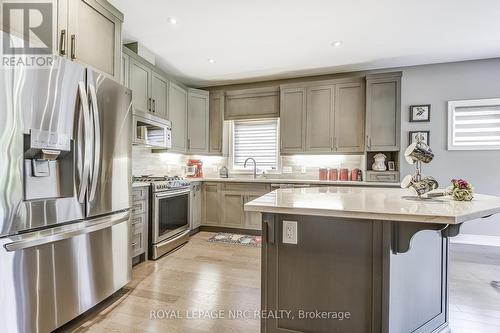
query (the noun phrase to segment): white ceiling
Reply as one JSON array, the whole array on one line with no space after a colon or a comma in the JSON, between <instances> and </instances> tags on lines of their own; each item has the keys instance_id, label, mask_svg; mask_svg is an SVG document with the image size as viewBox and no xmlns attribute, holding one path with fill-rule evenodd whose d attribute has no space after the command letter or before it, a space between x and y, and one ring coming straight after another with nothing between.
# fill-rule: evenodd
<instances>
[{"instance_id":1,"label":"white ceiling","mask_svg":"<svg viewBox=\"0 0 500 333\"><path fill-rule=\"evenodd\" d=\"M272 0L110 0L125 16L124 41L138 41L157 55L157 61L162 69L189 84L200 86L234 82L348 71L496 57L500 57L500 1L494 0ZM177 19L177 25L171 25L168 21L169 16ZM341 47L333 47L331 43L339 40L343 42ZM208 62L211 57L215 63Z\"/></svg>"}]
</instances>

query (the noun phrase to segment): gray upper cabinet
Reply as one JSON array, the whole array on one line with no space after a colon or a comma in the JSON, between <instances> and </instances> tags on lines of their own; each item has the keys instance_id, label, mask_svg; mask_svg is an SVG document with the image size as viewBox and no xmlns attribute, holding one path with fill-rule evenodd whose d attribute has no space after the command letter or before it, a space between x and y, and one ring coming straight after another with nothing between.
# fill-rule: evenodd
<instances>
[{"instance_id":1,"label":"gray upper cabinet","mask_svg":"<svg viewBox=\"0 0 500 333\"><path fill-rule=\"evenodd\" d=\"M170 81L169 86L169 96L168 100L169 104L168 110L170 120L172 124L172 146L171 150L177 152L186 152L187 150L187 93L186 89Z\"/></svg>"},{"instance_id":2,"label":"gray upper cabinet","mask_svg":"<svg viewBox=\"0 0 500 333\"><path fill-rule=\"evenodd\" d=\"M125 86L129 88L129 66L130 58L127 54L123 53L122 52L121 59L121 68L120 83Z\"/></svg>"},{"instance_id":3,"label":"gray upper cabinet","mask_svg":"<svg viewBox=\"0 0 500 333\"><path fill-rule=\"evenodd\" d=\"M188 150L193 153L208 153L209 149L209 92L197 89L188 89Z\"/></svg>"},{"instance_id":4,"label":"gray upper cabinet","mask_svg":"<svg viewBox=\"0 0 500 333\"><path fill-rule=\"evenodd\" d=\"M222 153L223 124L224 106L224 92L220 91L211 92L209 98L209 153L214 154L221 155Z\"/></svg>"},{"instance_id":5,"label":"gray upper cabinet","mask_svg":"<svg viewBox=\"0 0 500 333\"><path fill-rule=\"evenodd\" d=\"M151 77L151 104L150 108L151 112L157 115L168 119L168 85L168 81L163 77L159 74L153 71Z\"/></svg>"},{"instance_id":6,"label":"gray upper cabinet","mask_svg":"<svg viewBox=\"0 0 500 333\"><path fill-rule=\"evenodd\" d=\"M366 79L366 147L368 151L397 151L400 149L401 103L400 97L401 87L401 73L388 73L390 74L368 75Z\"/></svg>"},{"instance_id":7,"label":"gray upper cabinet","mask_svg":"<svg viewBox=\"0 0 500 333\"><path fill-rule=\"evenodd\" d=\"M334 150L338 152L364 152L365 102L365 95L364 82L360 79L358 82L337 84L335 88L335 109Z\"/></svg>"},{"instance_id":8,"label":"gray upper cabinet","mask_svg":"<svg viewBox=\"0 0 500 333\"><path fill-rule=\"evenodd\" d=\"M259 88L240 90L226 91L225 97L224 120L230 120L252 119L261 118L271 118L279 116L280 101L279 100L279 87L267 87L263 88Z\"/></svg>"},{"instance_id":9,"label":"gray upper cabinet","mask_svg":"<svg viewBox=\"0 0 500 333\"><path fill-rule=\"evenodd\" d=\"M281 88L280 105L280 133L281 139L280 146L280 150L282 154L302 152L305 150L306 99L306 88Z\"/></svg>"},{"instance_id":10,"label":"gray upper cabinet","mask_svg":"<svg viewBox=\"0 0 500 333\"><path fill-rule=\"evenodd\" d=\"M152 70L146 66L130 56L129 63L129 88L133 91L132 98L133 106L136 111L146 112L150 112L151 102L150 98L151 92L151 84L150 86Z\"/></svg>"},{"instance_id":11,"label":"gray upper cabinet","mask_svg":"<svg viewBox=\"0 0 500 333\"><path fill-rule=\"evenodd\" d=\"M118 81L120 80L121 64L121 29L123 18L122 14L105 0L66 0L68 4L67 29L59 28L58 45L60 54L82 63L108 75Z\"/></svg>"},{"instance_id":12,"label":"gray upper cabinet","mask_svg":"<svg viewBox=\"0 0 500 333\"><path fill-rule=\"evenodd\" d=\"M331 152L333 148L334 124L334 103L335 85L327 85L325 86L318 86L307 88L306 128L306 150L310 152Z\"/></svg>"}]
</instances>

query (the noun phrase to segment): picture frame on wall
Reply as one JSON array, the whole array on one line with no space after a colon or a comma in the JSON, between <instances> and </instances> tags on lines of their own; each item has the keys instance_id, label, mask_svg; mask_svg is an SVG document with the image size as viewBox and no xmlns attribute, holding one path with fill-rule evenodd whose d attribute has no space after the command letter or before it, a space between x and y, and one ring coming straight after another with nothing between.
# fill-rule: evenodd
<instances>
[{"instance_id":1,"label":"picture frame on wall","mask_svg":"<svg viewBox=\"0 0 500 333\"><path fill-rule=\"evenodd\" d=\"M425 144L430 145L430 131L410 131L409 134L409 145L413 144L411 143L417 142L419 134L420 135L422 135L423 139L424 140L422 140Z\"/></svg>"},{"instance_id":2,"label":"picture frame on wall","mask_svg":"<svg viewBox=\"0 0 500 333\"><path fill-rule=\"evenodd\" d=\"M430 104L427 104L423 105L411 105L410 108L410 122L430 122L430 116L431 106Z\"/></svg>"}]
</instances>

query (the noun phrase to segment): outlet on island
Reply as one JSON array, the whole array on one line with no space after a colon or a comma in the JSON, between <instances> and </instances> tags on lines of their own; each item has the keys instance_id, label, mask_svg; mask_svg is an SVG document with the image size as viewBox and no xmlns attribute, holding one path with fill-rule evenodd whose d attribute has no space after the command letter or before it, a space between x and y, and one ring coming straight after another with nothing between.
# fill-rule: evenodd
<instances>
[{"instance_id":1,"label":"outlet on island","mask_svg":"<svg viewBox=\"0 0 500 333\"><path fill-rule=\"evenodd\" d=\"M288 221L284 220L283 223L283 243L288 244L297 244L297 221Z\"/></svg>"}]
</instances>

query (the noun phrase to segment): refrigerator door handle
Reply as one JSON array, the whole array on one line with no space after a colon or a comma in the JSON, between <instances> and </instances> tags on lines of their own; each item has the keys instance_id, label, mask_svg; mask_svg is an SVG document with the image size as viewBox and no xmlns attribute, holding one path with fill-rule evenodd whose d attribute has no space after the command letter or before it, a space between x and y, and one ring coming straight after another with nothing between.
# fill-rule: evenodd
<instances>
[{"instance_id":1,"label":"refrigerator door handle","mask_svg":"<svg viewBox=\"0 0 500 333\"><path fill-rule=\"evenodd\" d=\"M93 158L94 162L93 168L91 174L91 186L90 190L89 201L91 201L94 199L96 191L101 159L101 138L100 121L100 117L97 102L97 96L95 88L93 85L89 85L91 106L91 113L93 117L94 133L94 141L93 145L94 149L94 154Z\"/></svg>"},{"instance_id":2,"label":"refrigerator door handle","mask_svg":"<svg viewBox=\"0 0 500 333\"><path fill-rule=\"evenodd\" d=\"M86 90L84 82L79 82L78 90L81 107L83 115L84 125L84 148L83 165L83 169L82 176L80 180L80 186L78 195L78 199L79 203L84 203L86 191L87 191L90 168L91 153L91 144L92 140L90 128L90 117L89 102L87 97Z\"/></svg>"},{"instance_id":3,"label":"refrigerator door handle","mask_svg":"<svg viewBox=\"0 0 500 333\"><path fill-rule=\"evenodd\" d=\"M33 237L29 237L11 242L4 245L5 249L9 252L27 249L32 247L39 246L70 238L77 236L94 232L128 221L130 216L128 212L126 212L114 217L107 217L103 219L97 219L80 228L74 228L74 226L61 227L62 230L45 236L43 235Z\"/></svg>"}]
</instances>

